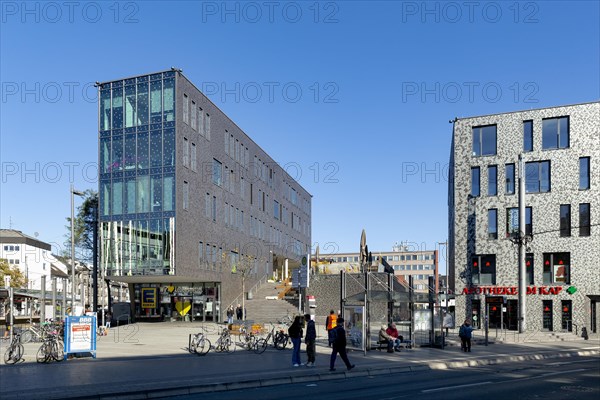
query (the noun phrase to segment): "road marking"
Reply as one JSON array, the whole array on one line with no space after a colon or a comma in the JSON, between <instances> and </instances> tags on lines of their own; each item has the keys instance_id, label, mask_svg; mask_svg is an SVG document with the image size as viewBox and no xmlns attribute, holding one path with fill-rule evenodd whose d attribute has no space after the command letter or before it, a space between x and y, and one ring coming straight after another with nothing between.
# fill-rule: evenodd
<instances>
[{"instance_id":1,"label":"road marking","mask_svg":"<svg viewBox=\"0 0 600 400\"><path fill-rule=\"evenodd\" d=\"M305 386L310 387L315 387L319 385L312 383L314 384L308 384Z\"/></svg>"},{"instance_id":2,"label":"road marking","mask_svg":"<svg viewBox=\"0 0 600 400\"><path fill-rule=\"evenodd\" d=\"M487 382L482 382L470 384L461 385L444 387L440 388L424 390L421 391L421 393L427 393L440 391L449 390L460 388L470 387L484 385L493 383L490 381L485 381Z\"/></svg>"},{"instance_id":3,"label":"road marking","mask_svg":"<svg viewBox=\"0 0 600 400\"><path fill-rule=\"evenodd\" d=\"M581 361L563 362L558 362L546 364L547 365L557 366L564 365L579 363L595 362L596 363L599 361L597 360L585 360Z\"/></svg>"},{"instance_id":4,"label":"road marking","mask_svg":"<svg viewBox=\"0 0 600 400\"><path fill-rule=\"evenodd\" d=\"M513 379L495 382L498 383L505 383L518 381L522 381L534 379L538 379L542 377L546 377L564 374L578 372L586 371L588 369L575 369L577 370L560 371L548 373L529 377Z\"/></svg>"}]
</instances>

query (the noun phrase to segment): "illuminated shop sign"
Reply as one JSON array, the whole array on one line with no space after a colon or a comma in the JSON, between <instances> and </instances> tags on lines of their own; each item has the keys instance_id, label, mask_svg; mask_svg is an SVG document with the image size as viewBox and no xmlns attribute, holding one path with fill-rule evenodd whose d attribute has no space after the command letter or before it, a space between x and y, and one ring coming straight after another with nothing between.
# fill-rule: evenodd
<instances>
[{"instance_id":1,"label":"illuminated shop sign","mask_svg":"<svg viewBox=\"0 0 600 400\"><path fill-rule=\"evenodd\" d=\"M518 295L518 288L515 286L473 286L463 288L462 295L474 294L495 295ZM564 286L528 286L526 292L527 295L558 295L563 290ZM566 290L571 294L569 290Z\"/></svg>"}]
</instances>

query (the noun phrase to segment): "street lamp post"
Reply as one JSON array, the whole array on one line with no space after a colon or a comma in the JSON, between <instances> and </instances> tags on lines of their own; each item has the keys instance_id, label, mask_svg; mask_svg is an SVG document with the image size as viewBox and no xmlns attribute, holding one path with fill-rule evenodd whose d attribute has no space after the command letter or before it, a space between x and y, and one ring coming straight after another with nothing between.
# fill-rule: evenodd
<instances>
[{"instance_id":1,"label":"street lamp post","mask_svg":"<svg viewBox=\"0 0 600 400\"><path fill-rule=\"evenodd\" d=\"M75 190L72 183L70 187L71 201L71 263L72 269L71 296L72 300L71 309L71 315L74 315L75 301L75 288L76 284L75 271L75 260L74 237L74 196L76 195L81 197L85 196L83 192Z\"/></svg>"}]
</instances>

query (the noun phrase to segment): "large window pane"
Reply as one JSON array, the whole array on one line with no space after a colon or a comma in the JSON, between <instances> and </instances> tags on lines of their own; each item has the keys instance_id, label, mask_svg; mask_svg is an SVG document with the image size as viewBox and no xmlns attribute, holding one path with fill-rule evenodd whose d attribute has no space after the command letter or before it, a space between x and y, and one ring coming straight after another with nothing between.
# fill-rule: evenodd
<instances>
[{"instance_id":1,"label":"large window pane","mask_svg":"<svg viewBox=\"0 0 600 400\"><path fill-rule=\"evenodd\" d=\"M112 190L112 215L119 215L123 213L123 182L120 180L114 180Z\"/></svg>"},{"instance_id":2,"label":"large window pane","mask_svg":"<svg viewBox=\"0 0 600 400\"><path fill-rule=\"evenodd\" d=\"M127 128L135 126L136 120L137 120L136 115L136 90L135 86L125 86L125 127Z\"/></svg>"},{"instance_id":3,"label":"large window pane","mask_svg":"<svg viewBox=\"0 0 600 400\"><path fill-rule=\"evenodd\" d=\"M121 171L123 168L123 136L113 136L112 141L112 171Z\"/></svg>"},{"instance_id":4,"label":"large window pane","mask_svg":"<svg viewBox=\"0 0 600 400\"><path fill-rule=\"evenodd\" d=\"M560 237L567 237L571 236L571 206L568 204L561 204L560 207Z\"/></svg>"},{"instance_id":5,"label":"large window pane","mask_svg":"<svg viewBox=\"0 0 600 400\"><path fill-rule=\"evenodd\" d=\"M163 211L173 211L175 202L175 192L174 175L164 175L163 192L163 199L164 203L163 207Z\"/></svg>"},{"instance_id":6,"label":"large window pane","mask_svg":"<svg viewBox=\"0 0 600 400\"><path fill-rule=\"evenodd\" d=\"M125 191L124 195L125 207L125 212L128 214L136 214L136 178L127 178L125 181L125 185L124 189Z\"/></svg>"},{"instance_id":7,"label":"large window pane","mask_svg":"<svg viewBox=\"0 0 600 400\"><path fill-rule=\"evenodd\" d=\"M138 133L137 138L137 161L138 169L145 169L149 168L149 156L148 151L149 153L148 133L144 132L142 133Z\"/></svg>"},{"instance_id":8,"label":"large window pane","mask_svg":"<svg viewBox=\"0 0 600 400\"><path fill-rule=\"evenodd\" d=\"M505 178L506 184L505 191L507 195L510 194L515 194L515 164L506 164L505 169Z\"/></svg>"},{"instance_id":9,"label":"large window pane","mask_svg":"<svg viewBox=\"0 0 600 400\"><path fill-rule=\"evenodd\" d=\"M137 84L137 114L136 112L138 126L143 125L147 125L149 122L149 115L148 86L148 82Z\"/></svg>"},{"instance_id":10,"label":"large window pane","mask_svg":"<svg viewBox=\"0 0 600 400\"><path fill-rule=\"evenodd\" d=\"M579 190L585 190L590 189L590 157L581 157L579 160Z\"/></svg>"},{"instance_id":11,"label":"large window pane","mask_svg":"<svg viewBox=\"0 0 600 400\"><path fill-rule=\"evenodd\" d=\"M101 173L105 173L110 172L111 168L111 160L110 156L111 156L110 143L111 139L108 137L100 139L100 163Z\"/></svg>"},{"instance_id":12,"label":"large window pane","mask_svg":"<svg viewBox=\"0 0 600 400\"><path fill-rule=\"evenodd\" d=\"M150 211L150 203L149 176L138 176L137 185L137 213L145 213Z\"/></svg>"},{"instance_id":13,"label":"large window pane","mask_svg":"<svg viewBox=\"0 0 600 400\"><path fill-rule=\"evenodd\" d=\"M113 129L119 129L123 127L123 87L119 87L112 90L112 115Z\"/></svg>"},{"instance_id":14,"label":"large window pane","mask_svg":"<svg viewBox=\"0 0 600 400\"><path fill-rule=\"evenodd\" d=\"M551 188L551 178L550 161L542 161L540 162L530 162L526 163L525 173L526 175L526 193L532 193L549 192Z\"/></svg>"},{"instance_id":15,"label":"large window pane","mask_svg":"<svg viewBox=\"0 0 600 400\"><path fill-rule=\"evenodd\" d=\"M174 129L165 129L163 135L163 166L175 166L175 134Z\"/></svg>"},{"instance_id":16,"label":"large window pane","mask_svg":"<svg viewBox=\"0 0 600 400\"><path fill-rule=\"evenodd\" d=\"M125 151L124 155L125 163L125 170L135 169L136 165L136 134L130 134L125 136Z\"/></svg>"},{"instance_id":17,"label":"large window pane","mask_svg":"<svg viewBox=\"0 0 600 400\"><path fill-rule=\"evenodd\" d=\"M162 176L152 176L151 179L152 204L152 212L157 212L161 211L162 207L162 198L163 194L162 183Z\"/></svg>"},{"instance_id":18,"label":"large window pane","mask_svg":"<svg viewBox=\"0 0 600 400\"><path fill-rule=\"evenodd\" d=\"M174 121L175 98L174 87L175 82L174 78L164 79L164 101L163 105L164 109L164 121L167 122Z\"/></svg>"},{"instance_id":19,"label":"large window pane","mask_svg":"<svg viewBox=\"0 0 600 400\"><path fill-rule=\"evenodd\" d=\"M101 197L100 206L100 215L105 216L110 215L110 205L111 199L110 190L111 188L110 181L102 181L101 184L101 190L100 199Z\"/></svg>"},{"instance_id":20,"label":"large window pane","mask_svg":"<svg viewBox=\"0 0 600 400\"><path fill-rule=\"evenodd\" d=\"M590 236L591 232L590 213L590 203L583 203L579 205L579 236Z\"/></svg>"},{"instance_id":21,"label":"large window pane","mask_svg":"<svg viewBox=\"0 0 600 400\"><path fill-rule=\"evenodd\" d=\"M150 85L150 107L151 123L158 123L162 122L162 81L153 81Z\"/></svg>"},{"instance_id":22,"label":"large window pane","mask_svg":"<svg viewBox=\"0 0 600 400\"><path fill-rule=\"evenodd\" d=\"M222 184L222 164L218 161L215 159L213 159L213 183L216 185L221 186Z\"/></svg>"},{"instance_id":23,"label":"large window pane","mask_svg":"<svg viewBox=\"0 0 600 400\"><path fill-rule=\"evenodd\" d=\"M475 197L476 197L480 195L480 168L478 167L472 167L471 170L471 195Z\"/></svg>"},{"instance_id":24,"label":"large window pane","mask_svg":"<svg viewBox=\"0 0 600 400\"><path fill-rule=\"evenodd\" d=\"M525 152L529 152L533 151L533 121L529 120L527 121L523 121L523 151Z\"/></svg>"},{"instance_id":25,"label":"large window pane","mask_svg":"<svg viewBox=\"0 0 600 400\"><path fill-rule=\"evenodd\" d=\"M100 130L109 130L112 128L111 123L111 94L110 90L102 90L100 94Z\"/></svg>"},{"instance_id":26,"label":"large window pane","mask_svg":"<svg viewBox=\"0 0 600 400\"><path fill-rule=\"evenodd\" d=\"M544 119L542 122L542 148L545 149L569 148L569 117L561 117L559 118L554 118Z\"/></svg>"},{"instance_id":27,"label":"large window pane","mask_svg":"<svg viewBox=\"0 0 600 400\"><path fill-rule=\"evenodd\" d=\"M497 195L497 166L493 165L495 166L489 166L488 169L488 196L493 196Z\"/></svg>"},{"instance_id":28,"label":"large window pane","mask_svg":"<svg viewBox=\"0 0 600 400\"><path fill-rule=\"evenodd\" d=\"M492 209L488 210L488 238L491 239L497 239L498 237L497 222L497 209Z\"/></svg>"},{"instance_id":29,"label":"large window pane","mask_svg":"<svg viewBox=\"0 0 600 400\"><path fill-rule=\"evenodd\" d=\"M162 131L150 131L150 167L158 167L162 166Z\"/></svg>"},{"instance_id":30,"label":"large window pane","mask_svg":"<svg viewBox=\"0 0 600 400\"><path fill-rule=\"evenodd\" d=\"M496 155L496 125L489 125L491 126L474 127L472 132L473 136L473 142L472 140L473 148L473 155L475 156Z\"/></svg>"}]
</instances>

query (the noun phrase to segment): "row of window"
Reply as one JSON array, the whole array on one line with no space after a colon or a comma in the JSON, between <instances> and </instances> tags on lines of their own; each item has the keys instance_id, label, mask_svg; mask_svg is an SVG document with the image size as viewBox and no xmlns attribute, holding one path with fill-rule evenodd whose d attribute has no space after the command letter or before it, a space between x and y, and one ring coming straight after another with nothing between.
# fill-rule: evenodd
<instances>
[{"instance_id":1,"label":"row of window","mask_svg":"<svg viewBox=\"0 0 600 400\"><path fill-rule=\"evenodd\" d=\"M551 191L551 162L548 160L544 161L525 162L525 189L526 193L543 193ZM590 157L581 157L579 160L579 190L589 190L591 186L590 181ZM487 196L498 196L498 165L489 165L487 168ZM516 185L515 172L515 164L510 163L505 165L505 194L510 195L515 194ZM481 196L481 166L471 167L471 196L476 197Z\"/></svg>"},{"instance_id":2,"label":"row of window","mask_svg":"<svg viewBox=\"0 0 600 400\"><path fill-rule=\"evenodd\" d=\"M20 246L16 245L4 245L4 251L18 251L20 250Z\"/></svg>"},{"instance_id":3,"label":"row of window","mask_svg":"<svg viewBox=\"0 0 600 400\"><path fill-rule=\"evenodd\" d=\"M586 237L591 235L591 207L589 203L581 203L579 206L579 223L578 228L580 237ZM518 236L519 232L519 209L514 207L506 209L506 237ZM560 217L559 224L561 237L571 237L571 204L564 204L560 206ZM494 208L488 210L488 229L487 233L488 239L498 239L498 210ZM533 234L532 223L532 207L526 207L525 218L525 233L529 235Z\"/></svg>"},{"instance_id":4,"label":"row of window","mask_svg":"<svg viewBox=\"0 0 600 400\"><path fill-rule=\"evenodd\" d=\"M543 253L543 261L542 284L546 285L553 284L571 284L571 276L570 253L566 252L560 253ZM473 284L484 284L495 285L497 280L496 261L496 254L483 254L481 255L476 255L471 258L471 276ZM533 253L526 253L526 280L528 285L535 285L535 278L534 270L535 266Z\"/></svg>"},{"instance_id":5,"label":"row of window","mask_svg":"<svg viewBox=\"0 0 600 400\"><path fill-rule=\"evenodd\" d=\"M183 122L191 127L194 131L198 131L200 135L204 137L209 141L211 137L211 118L209 114L204 112L204 110L196 105L196 101L190 100L188 95L184 93L183 96Z\"/></svg>"},{"instance_id":6,"label":"row of window","mask_svg":"<svg viewBox=\"0 0 600 400\"><path fill-rule=\"evenodd\" d=\"M562 117L548 118L542 119L542 150L566 148L570 147L569 120L567 115ZM488 156L497 154L497 125L476 126L472 128L472 152L473 156ZM525 120L523 123L523 152L530 152L534 150L533 129L533 120Z\"/></svg>"},{"instance_id":7,"label":"row of window","mask_svg":"<svg viewBox=\"0 0 600 400\"><path fill-rule=\"evenodd\" d=\"M174 174L135 176L123 179L120 178L109 181L102 180L100 186L100 215L103 216L129 214L174 211L175 189L175 181Z\"/></svg>"},{"instance_id":8,"label":"row of window","mask_svg":"<svg viewBox=\"0 0 600 400\"><path fill-rule=\"evenodd\" d=\"M433 260L434 258L433 254L409 254L407 255L386 255L380 256L385 260L389 262L400 261L407 261L416 260L420 261L425 260ZM359 262L359 256L341 256L339 257L331 257L330 259L334 262Z\"/></svg>"},{"instance_id":9,"label":"row of window","mask_svg":"<svg viewBox=\"0 0 600 400\"><path fill-rule=\"evenodd\" d=\"M19 265L20 261L19 259L7 259L8 264L11 265Z\"/></svg>"},{"instance_id":10,"label":"row of window","mask_svg":"<svg viewBox=\"0 0 600 400\"><path fill-rule=\"evenodd\" d=\"M413 270L411 271L420 270L435 270L435 265L431 264L431 265L414 264L416 265L395 265L393 266L394 270L399 271L408 271Z\"/></svg>"}]
</instances>

